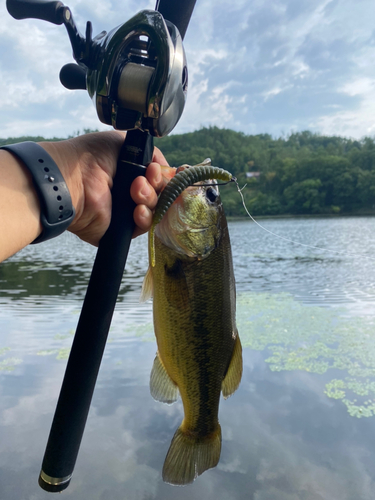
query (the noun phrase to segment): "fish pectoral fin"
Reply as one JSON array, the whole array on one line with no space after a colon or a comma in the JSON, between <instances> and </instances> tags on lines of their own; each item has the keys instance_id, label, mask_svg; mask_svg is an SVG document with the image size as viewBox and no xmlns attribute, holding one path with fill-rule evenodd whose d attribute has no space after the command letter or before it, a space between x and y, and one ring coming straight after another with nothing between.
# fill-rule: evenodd
<instances>
[{"instance_id":1,"label":"fish pectoral fin","mask_svg":"<svg viewBox=\"0 0 375 500\"><path fill-rule=\"evenodd\" d=\"M158 352L155 358L150 377L150 390L152 397L156 400L167 404L171 404L175 402L178 398L178 387L173 381L168 374L160 358Z\"/></svg>"},{"instance_id":2,"label":"fish pectoral fin","mask_svg":"<svg viewBox=\"0 0 375 500\"><path fill-rule=\"evenodd\" d=\"M191 483L200 475L207 470L216 466L220 458L221 448L221 430L219 423L217 428L210 436L198 437L191 433L186 433L179 427L174 435L163 466L163 480L170 484L182 486Z\"/></svg>"},{"instance_id":3,"label":"fish pectoral fin","mask_svg":"<svg viewBox=\"0 0 375 500\"><path fill-rule=\"evenodd\" d=\"M226 374L222 383L222 393L225 399L226 399L234 393L238 387L240 383L242 375L242 348L241 344L240 339L237 332L237 334L233 351L231 360Z\"/></svg>"},{"instance_id":4,"label":"fish pectoral fin","mask_svg":"<svg viewBox=\"0 0 375 500\"><path fill-rule=\"evenodd\" d=\"M139 298L140 302L144 302L153 297L153 278L152 269L150 265L149 267L143 281L140 299Z\"/></svg>"}]
</instances>

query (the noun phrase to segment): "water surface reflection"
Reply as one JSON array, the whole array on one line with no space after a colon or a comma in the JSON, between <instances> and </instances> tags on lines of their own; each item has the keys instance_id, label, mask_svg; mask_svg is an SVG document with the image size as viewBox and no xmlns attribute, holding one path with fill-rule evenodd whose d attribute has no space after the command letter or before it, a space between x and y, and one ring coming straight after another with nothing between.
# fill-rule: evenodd
<instances>
[{"instance_id":1,"label":"water surface reflection","mask_svg":"<svg viewBox=\"0 0 375 500\"><path fill-rule=\"evenodd\" d=\"M251 301L238 306L243 323L251 315L249 331L239 332L251 347L244 350L244 372L242 384L234 396L221 403L220 415L223 437L221 460L217 468L204 473L193 485L181 488L164 484L161 479L161 469L172 437L181 420L182 402L169 406L152 401L148 387L149 375L155 352L151 321L151 303L138 304L140 288L147 265L146 238L137 239L133 244L78 460L71 485L64 493L65 497L120 500L213 498L217 499L292 500L333 500L372 499L374 488L375 418L352 418L342 400L330 397L324 392L333 379L345 380L353 369L371 368L374 351L370 326L374 316L375 273L372 261L350 255L335 255L295 246L273 238L247 222L235 222L230 225L239 295ZM0 266L0 496L6 500L18 499L39 500L50 496L38 487L37 479L51 422L95 251L69 234L65 234L57 240L30 247ZM311 244L350 250L351 254L374 255L374 218L265 220L261 223L271 231ZM363 341L368 359L352 359L353 366L331 366L317 373L306 369L307 364L292 364L293 358L319 342L329 348L337 350L340 342L328 343L338 324L335 318L342 318L357 331L353 337ZM298 320L308 334L315 328L316 336L298 337ZM325 350L316 352L314 362L322 362L330 357ZM283 363L281 371L274 371L275 362L269 360L276 353ZM367 382L375 384L374 374L366 372ZM312 310L319 320L307 319ZM268 323L276 337L267 333ZM371 392L364 399L375 398Z\"/></svg>"}]
</instances>

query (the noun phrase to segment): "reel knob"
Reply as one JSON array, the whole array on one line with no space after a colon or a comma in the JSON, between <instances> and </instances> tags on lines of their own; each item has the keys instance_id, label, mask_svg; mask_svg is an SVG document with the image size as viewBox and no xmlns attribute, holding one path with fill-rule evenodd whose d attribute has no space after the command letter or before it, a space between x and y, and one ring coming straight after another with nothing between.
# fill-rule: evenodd
<instances>
[{"instance_id":1,"label":"reel knob","mask_svg":"<svg viewBox=\"0 0 375 500\"><path fill-rule=\"evenodd\" d=\"M64 4L59 1L29 0L7 0L6 5L7 9L11 16L18 20L29 18L33 18L47 21L60 26L63 22L63 16Z\"/></svg>"},{"instance_id":2,"label":"reel knob","mask_svg":"<svg viewBox=\"0 0 375 500\"><path fill-rule=\"evenodd\" d=\"M70 90L80 89L85 90L87 89L86 84L86 70L81 66L74 63L70 63L65 65L61 68L59 77L61 82L64 87Z\"/></svg>"}]
</instances>

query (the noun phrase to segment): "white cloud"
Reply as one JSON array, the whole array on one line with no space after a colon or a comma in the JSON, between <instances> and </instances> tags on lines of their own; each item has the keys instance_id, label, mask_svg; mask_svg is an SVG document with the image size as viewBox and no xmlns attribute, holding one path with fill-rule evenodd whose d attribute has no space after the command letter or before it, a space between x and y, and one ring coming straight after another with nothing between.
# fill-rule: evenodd
<instances>
[{"instance_id":1,"label":"white cloud","mask_svg":"<svg viewBox=\"0 0 375 500\"><path fill-rule=\"evenodd\" d=\"M264 99L266 101L271 98L277 95L278 95L289 88L291 87L289 86L288 86L284 88L276 87L263 93Z\"/></svg>"},{"instance_id":2,"label":"white cloud","mask_svg":"<svg viewBox=\"0 0 375 500\"><path fill-rule=\"evenodd\" d=\"M374 109L372 97L375 74L375 38L373 34L374 3L369 0L359 0L354 10L352 1L310 0L299 2L292 0L258 0L250 3L246 0L219 1L201 0L196 5L185 41L189 70L189 93L185 112L174 132L191 131L203 126L216 125L237 129L249 133L270 133L275 136L282 131L308 129L328 134L348 134L360 137L374 131L371 117ZM72 61L71 48L64 28L36 20L14 21L6 11L4 3L0 7L0 84L3 92L0 107L0 135L44 134L48 136L67 135L80 128L103 128L90 101L83 92L67 91L61 86L58 76L62 65ZM104 29L109 30L144 8L154 8L153 0L121 2L117 0L71 0L69 4L80 30L84 33L86 21L91 18L95 35Z\"/></svg>"},{"instance_id":3,"label":"white cloud","mask_svg":"<svg viewBox=\"0 0 375 500\"><path fill-rule=\"evenodd\" d=\"M375 83L375 79L372 79L365 77L361 78L356 78L355 80L345 83L341 89L342 92L352 96L361 95L370 97L374 91Z\"/></svg>"}]
</instances>

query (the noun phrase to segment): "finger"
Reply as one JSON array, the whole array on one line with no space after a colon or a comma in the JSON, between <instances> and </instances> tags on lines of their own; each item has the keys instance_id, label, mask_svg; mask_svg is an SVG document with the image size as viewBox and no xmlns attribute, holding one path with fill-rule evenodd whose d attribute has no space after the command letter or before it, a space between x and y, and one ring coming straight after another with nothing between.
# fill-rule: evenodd
<instances>
[{"instance_id":1,"label":"finger","mask_svg":"<svg viewBox=\"0 0 375 500\"><path fill-rule=\"evenodd\" d=\"M153 158L153 162L159 163L161 165L165 165L169 166L169 164L161 151L156 147L154 147Z\"/></svg>"},{"instance_id":2,"label":"finger","mask_svg":"<svg viewBox=\"0 0 375 500\"><path fill-rule=\"evenodd\" d=\"M149 230L151 226L152 220L152 211L146 206L141 204L136 206L133 214L134 220L136 227L133 234L133 238Z\"/></svg>"},{"instance_id":3,"label":"finger","mask_svg":"<svg viewBox=\"0 0 375 500\"><path fill-rule=\"evenodd\" d=\"M143 234L145 234L146 231L141 230L137 225L134 230L132 235L132 239L134 239Z\"/></svg>"},{"instance_id":4,"label":"finger","mask_svg":"<svg viewBox=\"0 0 375 500\"><path fill-rule=\"evenodd\" d=\"M148 166L146 172L146 178L150 184L155 190L158 194L161 191L164 185L160 164L155 162L151 162Z\"/></svg>"},{"instance_id":5,"label":"finger","mask_svg":"<svg viewBox=\"0 0 375 500\"><path fill-rule=\"evenodd\" d=\"M146 178L142 176L138 176L133 182L130 189L130 193L133 200L137 205L144 205L151 209L155 208L157 201L157 195L154 189Z\"/></svg>"}]
</instances>

